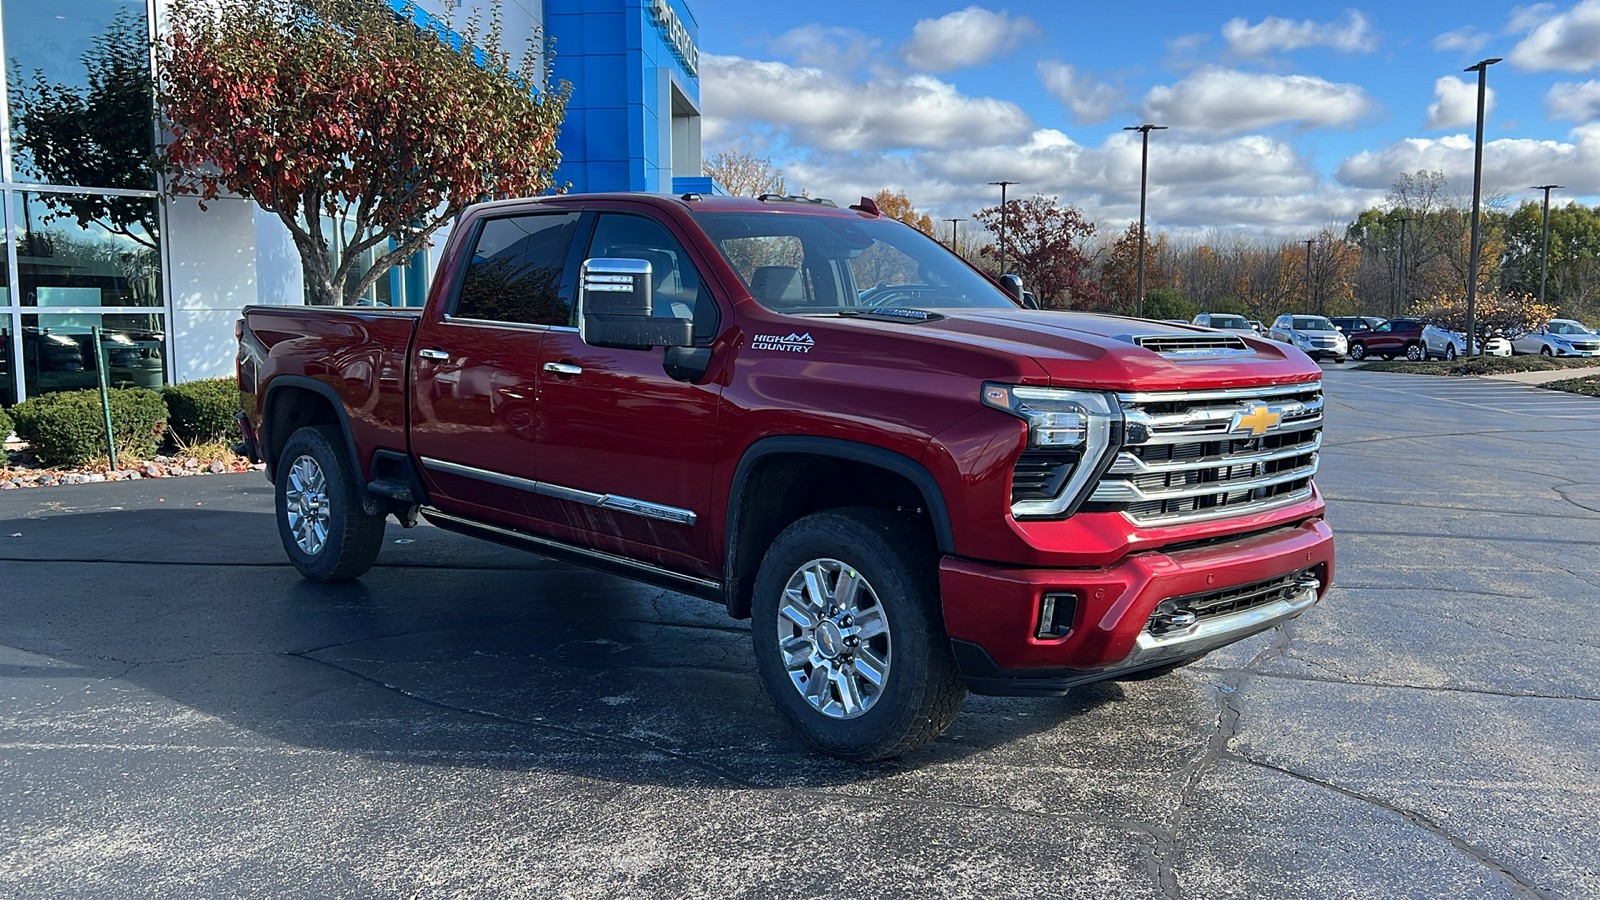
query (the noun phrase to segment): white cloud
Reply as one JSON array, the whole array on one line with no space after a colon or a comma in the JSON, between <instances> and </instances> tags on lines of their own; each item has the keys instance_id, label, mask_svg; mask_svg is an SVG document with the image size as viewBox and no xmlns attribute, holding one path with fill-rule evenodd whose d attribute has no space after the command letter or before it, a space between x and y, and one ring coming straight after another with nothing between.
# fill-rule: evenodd
<instances>
[{"instance_id":1,"label":"white cloud","mask_svg":"<svg viewBox=\"0 0 1600 900\"><path fill-rule=\"evenodd\" d=\"M1436 102L1428 106L1425 129L1444 129L1475 125L1477 114L1477 81L1465 81L1454 76L1445 76L1436 80L1435 87ZM1489 87L1485 93L1485 116L1494 107L1495 91Z\"/></svg>"},{"instance_id":2,"label":"white cloud","mask_svg":"<svg viewBox=\"0 0 1600 900\"><path fill-rule=\"evenodd\" d=\"M1562 82L1552 85L1545 97L1545 106L1550 118L1571 120L1582 123L1600 119L1600 81L1592 80L1583 83Z\"/></svg>"},{"instance_id":3,"label":"white cloud","mask_svg":"<svg viewBox=\"0 0 1600 900\"><path fill-rule=\"evenodd\" d=\"M776 38L771 45L772 52L791 58L802 65L834 70L851 70L867 60L883 41L854 29L811 24L793 29Z\"/></svg>"},{"instance_id":4,"label":"white cloud","mask_svg":"<svg viewBox=\"0 0 1600 900\"><path fill-rule=\"evenodd\" d=\"M939 72L980 65L999 55L1014 49L1023 39L1038 34L1038 27L1027 17L1012 18L1006 11L996 12L974 5L938 18L919 20L913 28L912 37L901 48L901 56L909 66L920 71Z\"/></svg>"},{"instance_id":5,"label":"white cloud","mask_svg":"<svg viewBox=\"0 0 1600 900\"><path fill-rule=\"evenodd\" d=\"M1376 41L1367 18L1357 10L1347 10L1343 21L1323 23L1307 20L1297 21L1271 16L1253 26L1243 17L1231 19L1222 26L1222 33L1232 52L1243 57L1257 57L1309 47L1325 46L1345 52L1370 52L1376 49Z\"/></svg>"},{"instance_id":6,"label":"white cloud","mask_svg":"<svg viewBox=\"0 0 1600 900\"><path fill-rule=\"evenodd\" d=\"M1213 67L1207 68L1172 85L1152 87L1144 99L1144 107L1151 120L1163 124L1190 127L1209 134L1241 133L1291 122L1307 127L1328 127L1351 124L1375 110L1375 101L1358 85L1333 83L1314 76L1249 73Z\"/></svg>"},{"instance_id":7,"label":"white cloud","mask_svg":"<svg viewBox=\"0 0 1600 900\"><path fill-rule=\"evenodd\" d=\"M1076 123L1088 125L1099 124L1109 118L1123 100L1123 92L1108 84L1094 81L1082 75L1074 66L1056 61L1041 61L1036 68L1037 74L1047 90L1070 110Z\"/></svg>"},{"instance_id":8,"label":"white cloud","mask_svg":"<svg viewBox=\"0 0 1600 900\"><path fill-rule=\"evenodd\" d=\"M1525 70L1583 72L1600 65L1600 0L1583 0L1569 11L1539 21L1521 42L1515 46L1507 57L1512 63Z\"/></svg>"},{"instance_id":9,"label":"white cloud","mask_svg":"<svg viewBox=\"0 0 1600 900\"><path fill-rule=\"evenodd\" d=\"M794 67L782 63L708 54L701 57L702 103L715 137L727 133L737 123L759 123L801 145L833 151L872 151L912 147L933 148L1014 142L1025 139L1034 127L1031 118L1016 104L991 98L963 96L954 86L925 74L854 81L811 67Z\"/></svg>"},{"instance_id":10,"label":"white cloud","mask_svg":"<svg viewBox=\"0 0 1600 900\"><path fill-rule=\"evenodd\" d=\"M1486 192L1520 189L1531 182L1561 182L1578 195L1600 194L1600 124L1590 124L1572 130L1569 141L1504 139L1487 142L1484 147L1484 184ZM1388 187L1399 174L1421 170L1439 170L1457 186L1471 187L1474 150L1471 136L1463 134L1434 139L1404 139L1377 151L1361 152L1342 161L1335 175L1345 184L1359 188L1378 189Z\"/></svg>"},{"instance_id":11,"label":"white cloud","mask_svg":"<svg viewBox=\"0 0 1600 900\"><path fill-rule=\"evenodd\" d=\"M1476 52L1486 45L1491 36L1471 27L1463 27L1436 36L1431 43L1433 49L1440 51L1462 50L1469 52Z\"/></svg>"},{"instance_id":12,"label":"white cloud","mask_svg":"<svg viewBox=\"0 0 1600 900\"><path fill-rule=\"evenodd\" d=\"M1529 31L1548 20L1554 17L1556 6L1552 3L1537 3L1529 5L1512 7L1504 33L1523 33Z\"/></svg>"}]
</instances>

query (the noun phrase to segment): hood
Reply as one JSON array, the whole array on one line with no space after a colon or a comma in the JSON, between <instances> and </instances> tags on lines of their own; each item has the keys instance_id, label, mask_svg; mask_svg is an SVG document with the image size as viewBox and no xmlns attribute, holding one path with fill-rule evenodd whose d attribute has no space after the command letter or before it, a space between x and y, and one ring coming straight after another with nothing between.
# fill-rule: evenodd
<instances>
[{"instance_id":1,"label":"hood","mask_svg":"<svg viewBox=\"0 0 1600 900\"><path fill-rule=\"evenodd\" d=\"M1092 313L1018 309L939 309L936 320L905 323L860 317L836 320L905 337L960 342L976 348L1029 357L1047 374L1052 385L1095 389L1150 391L1230 387L1299 382L1320 377L1321 369L1297 348L1244 333ZM1192 345L1232 343L1232 347L1213 351Z\"/></svg>"}]
</instances>

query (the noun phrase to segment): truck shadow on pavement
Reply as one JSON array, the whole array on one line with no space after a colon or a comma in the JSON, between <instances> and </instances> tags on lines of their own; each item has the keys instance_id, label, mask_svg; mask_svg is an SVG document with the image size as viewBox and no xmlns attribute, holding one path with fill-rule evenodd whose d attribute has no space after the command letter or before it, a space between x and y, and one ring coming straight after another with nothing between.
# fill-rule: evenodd
<instances>
[{"instance_id":1,"label":"truck shadow on pavement","mask_svg":"<svg viewBox=\"0 0 1600 900\"><path fill-rule=\"evenodd\" d=\"M19 698L17 728L46 733L64 712L63 693L89 722L101 721L110 734L126 733L130 716L140 721L129 741L224 746L269 742L395 761L553 771L629 782L760 787L848 783L986 754L1017 758L1042 751L1054 757L1080 730L1091 734L1105 706L1125 698L1123 684L1090 685L1065 698L1016 700L972 697L945 737L896 761L870 766L841 763L811 752L775 713L755 674L749 627L704 601L423 528L404 531L392 525L380 564L358 582L308 583L284 562L271 515L258 512L169 508L54 514L0 520L0 549L7 602L0 643L26 652L2 661L0 678ZM106 680L117 690L87 690Z\"/></svg>"}]
</instances>

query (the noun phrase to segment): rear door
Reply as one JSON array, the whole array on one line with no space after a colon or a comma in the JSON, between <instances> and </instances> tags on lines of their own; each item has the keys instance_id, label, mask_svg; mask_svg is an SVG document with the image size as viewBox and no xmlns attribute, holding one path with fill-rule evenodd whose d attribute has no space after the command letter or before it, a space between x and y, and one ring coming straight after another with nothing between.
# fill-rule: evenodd
<instances>
[{"instance_id":1,"label":"rear door","mask_svg":"<svg viewBox=\"0 0 1600 900\"><path fill-rule=\"evenodd\" d=\"M413 345L410 441L434 505L444 510L522 528L534 515L532 493L537 478L536 401L541 348L553 319L565 320L576 276L570 259L581 216L575 211L555 210L490 216L477 220L463 250L469 256L448 296L425 315Z\"/></svg>"},{"instance_id":2,"label":"rear door","mask_svg":"<svg viewBox=\"0 0 1600 900\"><path fill-rule=\"evenodd\" d=\"M551 328L540 347L538 422L539 479L547 488L537 507L544 529L552 536L671 568L715 577L721 562L708 537L716 429L721 387L675 381L663 369L663 349L634 350L591 347L580 339L574 317L567 327ZM664 222L642 210L597 209L592 236L580 258L630 258L650 261L657 315L694 319L697 346L709 346L726 314L702 273L706 268Z\"/></svg>"}]
</instances>

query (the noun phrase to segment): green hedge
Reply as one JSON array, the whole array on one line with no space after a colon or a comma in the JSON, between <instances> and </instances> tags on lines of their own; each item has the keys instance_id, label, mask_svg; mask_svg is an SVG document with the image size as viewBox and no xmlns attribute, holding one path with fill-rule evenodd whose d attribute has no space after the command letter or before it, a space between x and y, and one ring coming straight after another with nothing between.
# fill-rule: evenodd
<instances>
[{"instance_id":1,"label":"green hedge","mask_svg":"<svg viewBox=\"0 0 1600 900\"><path fill-rule=\"evenodd\" d=\"M234 377L192 381L166 387L162 392L168 411L168 425L178 439L189 444L222 441L236 442L242 439L234 415L241 409L239 388Z\"/></svg>"},{"instance_id":2,"label":"green hedge","mask_svg":"<svg viewBox=\"0 0 1600 900\"><path fill-rule=\"evenodd\" d=\"M0 408L0 442L3 442L10 434L14 427L12 419L5 409Z\"/></svg>"},{"instance_id":3,"label":"green hedge","mask_svg":"<svg viewBox=\"0 0 1600 900\"><path fill-rule=\"evenodd\" d=\"M19 437L26 441L41 463L48 466L88 466L105 459L106 444L102 409L98 390L88 390L45 394L16 405L10 410ZM147 459L157 453L167 418L167 407L159 393L141 388L111 389L110 395L111 415L119 456Z\"/></svg>"}]
</instances>

